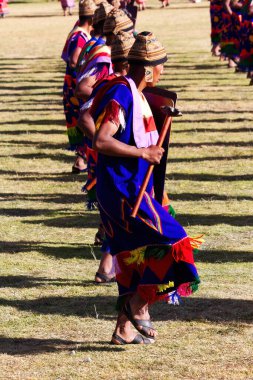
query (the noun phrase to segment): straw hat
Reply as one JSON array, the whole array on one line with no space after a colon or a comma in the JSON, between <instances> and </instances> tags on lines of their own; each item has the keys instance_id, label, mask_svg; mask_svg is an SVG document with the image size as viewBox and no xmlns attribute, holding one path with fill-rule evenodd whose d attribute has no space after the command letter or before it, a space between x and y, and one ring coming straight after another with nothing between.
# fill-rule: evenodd
<instances>
[{"instance_id":1,"label":"straw hat","mask_svg":"<svg viewBox=\"0 0 253 380\"><path fill-rule=\"evenodd\" d=\"M121 31L116 34L115 38L111 47L111 58L113 62L125 61L126 60L130 49L135 41L135 39L132 33L124 32L125 31Z\"/></svg>"},{"instance_id":2,"label":"straw hat","mask_svg":"<svg viewBox=\"0 0 253 380\"><path fill-rule=\"evenodd\" d=\"M97 8L93 0L80 0L79 3L79 16L93 16L96 9Z\"/></svg>"},{"instance_id":3,"label":"straw hat","mask_svg":"<svg viewBox=\"0 0 253 380\"><path fill-rule=\"evenodd\" d=\"M93 23L93 24L97 24L101 21L103 21L107 18L106 17L113 8L114 7L107 2L108 1L103 0L98 6L94 14Z\"/></svg>"},{"instance_id":4,"label":"straw hat","mask_svg":"<svg viewBox=\"0 0 253 380\"><path fill-rule=\"evenodd\" d=\"M167 61L167 55L165 50L161 43L156 38L153 33L149 32L142 32L137 35L134 43L129 53L128 58L129 63L133 63L142 65L147 66L154 66L158 65Z\"/></svg>"},{"instance_id":5,"label":"straw hat","mask_svg":"<svg viewBox=\"0 0 253 380\"><path fill-rule=\"evenodd\" d=\"M123 31L128 32L133 30L133 23L130 19L122 9L116 9L114 8L108 15L105 20L104 25L103 31L105 35L112 33L116 35L119 31Z\"/></svg>"}]
</instances>

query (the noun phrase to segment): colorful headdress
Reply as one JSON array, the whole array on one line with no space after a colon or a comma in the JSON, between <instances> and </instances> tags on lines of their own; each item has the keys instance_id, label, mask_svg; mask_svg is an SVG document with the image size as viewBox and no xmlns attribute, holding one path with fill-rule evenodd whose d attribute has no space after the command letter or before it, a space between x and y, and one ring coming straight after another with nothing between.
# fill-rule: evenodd
<instances>
[{"instance_id":1,"label":"colorful headdress","mask_svg":"<svg viewBox=\"0 0 253 380\"><path fill-rule=\"evenodd\" d=\"M135 41L135 39L132 33L124 32L125 31L121 31L119 32L118 32L111 46L111 56L112 62L116 62L123 61L127 60L128 54L130 49Z\"/></svg>"},{"instance_id":2,"label":"colorful headdress","mask_svg":"<svg viewBox=\"0 0 253 380\"><path fill-rule=\"evenodd\" d=\"M142 32L137 35L134 43L129 53L128 58L129 63L133 63L146 66L154 66L158 65L167 61L167 55L165 50L161 43L156 38L153 33L149 32Z\"/></svg>"},{"instance_id":3,"label":"colorful headdress","mask_svg":"<svg viewBox=\"0 0 253 380\"><path fill-rule=\"evenodd\" d=\"M130 19L122 9L116 9L114 8L108 15L105 20L104 25L103 31L105 35L110 34L110 33L117 34L119 31L123 31L128 32L133 30L133 23Z\"/></svg>"},{"instance_id":4,"label":"colorful headdress","mask_svg":"<svg viewBox=\"0 0 253 380\"><path fill-rule=\"evenodd\" d=\"M79 3L79 16L93 16L97 7L96 6L93 0L80 0Z\"/></svg>"},{"instance_id":5,"label":"colorful headdress","mask_svg":"<svg viewBox=\"0 0 253 380\"><path fill-rule=\"evenodd\" d=\"M98 22L103 21L105 20L107 16L113 8L114 7L107 2L108 1L104 1L100 3L94 14L93 23L94 25L100 23Z\"/></svg>"}]
</instances>

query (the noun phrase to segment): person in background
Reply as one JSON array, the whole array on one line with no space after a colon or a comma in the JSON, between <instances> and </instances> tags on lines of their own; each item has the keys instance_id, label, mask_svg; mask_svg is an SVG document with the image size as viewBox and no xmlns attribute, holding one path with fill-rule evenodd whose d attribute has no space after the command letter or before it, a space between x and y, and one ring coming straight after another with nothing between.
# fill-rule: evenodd
<instances>
[{"instance_id":1,"label":"person in background","mask_svg":"<svg viewBox=\"0 0 253 380\"><path fill-rule=\"evenodd\" d=\"M88 174L88 178L84 187L86 191L94 191L94 198L96 199L95 191L96 191L97 152L92 147L92 142L95 132L95 125L89 111L96 93L111 80L122 75L126 75L128 71L128 64L127 59L128 53L135 40L132 33L121 31L119 31L115 36L111 46L111 57L114 69L114 73L110 75L102 81L98 81L94 87L91 96L81 109L78 126L86 137L86 142L87 146L86 150ZM104 236L105 234L102 226L101 226L95 237L95 244L98 239L102 244L102 258L98 269L95 275L95 283L100 284L107 283L115 281L115 274L113 261L107 241Z\"/></svg>"},{"instance_id":2,"label":"person in background","mask_svg":"<svg viewBox=\"0 0 253 380\"><path fill-rule=\"evenodd\" d=\"M72 15L72 10L75 6L75 1L73 0L58 0L62 3L61 4L63 11L63 15L66 16L68 15L66 14Z\"/></svg>"},{"instance_id":3,"label":"person in background","mask_svg":"<svg viewBox=\"0 0 253 380\"><path fill-rule=\"evenodd\" d=\"M0 17L3 18L8 14L9 14L8 1L9 0L0 0Z\"/></svg>"},{"instance_id":4,"label":"person in background","mask_svg":"<svg viewBox=\"0 0 253 380\"><path fill-rule=\"evenodd\" d=\"M79 20L69 34L66 41L62 54L62 58L66 64L66 69L63 88L63 100L65 117L66 119L67 133L69 140L69 150L76 151L77 157L72 168L72 172L77 174L85 170L86 166L84 162L84 153L78 143L79 137L76 133L76 127L79 115L80 101L75 97L76 79L76 67L79 56L86 42L91 38L90 34L92 27L92 23L93 17L96 7L93 0L80 0L79 5Z\"/></svg>"}]
</instances>

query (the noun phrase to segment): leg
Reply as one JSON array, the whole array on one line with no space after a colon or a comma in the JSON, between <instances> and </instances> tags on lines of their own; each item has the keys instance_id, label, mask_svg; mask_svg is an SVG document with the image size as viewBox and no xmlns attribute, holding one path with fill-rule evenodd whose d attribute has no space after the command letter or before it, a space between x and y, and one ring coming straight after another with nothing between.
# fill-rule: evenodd
<instances>
[{"instance_id":1,"label":"leg","mask_svg":"<svg viewBox=\"0 0 253 380\"><path fill-rule=\"evenodd\" d=\"M113 268L113 259L111 254L107 252L105 252L102 257L100 261L99 267L97 272L95 276L95 282L100 284L105 283L107 283L115 281L115 276Z\"/></svg>"},{"instance_id":2,"label":"leg","mask_svg":"<svg viewBox=\"0 0 253 380\"><path fill-rule=\"evenodd\" d=\"M144 299L142 299L138 293L135 293L132 297L129 302L127 302L123 309L124 312L128 318L139 332L143 334L145 336L151 339L155 339L158 333L157 332L152 325L150 321L150 317L149 313L148 304Z\"/></svg>"},{"instance_id":3,"label":"leg","mask_svg":"<svg viewBox=\"0 0 253 380\"><path fill-rule=\"evenodd\" d=\"M82 156L78 155L77 156L73 166L72 167L72 173L76 173L77 174L81 172L85 171L86 167L84 160L84 158Z\"/></svg>"},{"instance_id":4,"label":"leg","mask_svg":"<svg viewBox=\"0 0 253 380\"><path fill-rule=\"evenodd\" d=\"M149 344L154 342L154 340L152 340L145 338L141 335L134 332L131 327L131 324L124 314L120 312L118 315L116 326L112 337L111 343L114 344L120 345L125 344Z\"/></svg>"}]
</instances>

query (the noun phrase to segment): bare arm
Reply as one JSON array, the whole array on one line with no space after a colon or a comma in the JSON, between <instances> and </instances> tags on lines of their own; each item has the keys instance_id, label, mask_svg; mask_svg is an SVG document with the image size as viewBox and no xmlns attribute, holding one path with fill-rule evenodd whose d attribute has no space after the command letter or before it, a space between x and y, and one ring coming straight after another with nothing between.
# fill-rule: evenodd
<instances>
[{"instance_id":1,"label":"bare arm","mask_svg":"<svg viewBox=\"0 0 253 380\"><path fill-rule=\"evenodd\" d=\"M83 78L77 85L75 91L75 96L84 100L85 102L91 94L93 89L94 84L96 83L96 79L95 75L85 78Z\"/></svg>"},{"instance_id":2,"label":"bare arm","mask_svg":"<svg viewBox=\"0 0 253 380\"><path fill-rule=\"evenodd\" d=\"M78 127L82 132L82 133L90 139L93 140L94 135L96 130L95 131L95 126L94 121L91 115L90 114L89 109L80 113L78 123Z\"/></svg>"},{"instance_id":3,"label":"bare arm","mask_svg":"<svg viewBox=\"0 0 253 380\"><path fill-rule=\"evenodd\" d=\"M69 63L72 68L75 68L77 64L78 58L82 50L82 48L81 47L77 47L73 52L71 56L70 55Z\"/></svg>"},{"instance_id":4,"label":"bare arm","mask_svg":"<svg viewBox=\"0 0 253 380\"><path fill-rule=\"evenodd\" d=\"M93 141L93 148L99 152L106 155L118 157L138 158L142 158L152 164L159 164L161 159L164 152L164 149L153 145L147 148L139 148L120 142L112 136L117 132L118 128L113 122L107 121L106 123L102 124L99 130L95 134Z\"/></svg>"}]
</instances>

